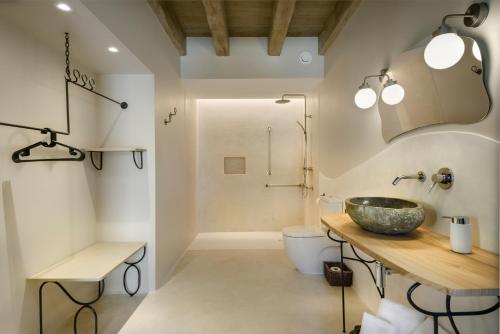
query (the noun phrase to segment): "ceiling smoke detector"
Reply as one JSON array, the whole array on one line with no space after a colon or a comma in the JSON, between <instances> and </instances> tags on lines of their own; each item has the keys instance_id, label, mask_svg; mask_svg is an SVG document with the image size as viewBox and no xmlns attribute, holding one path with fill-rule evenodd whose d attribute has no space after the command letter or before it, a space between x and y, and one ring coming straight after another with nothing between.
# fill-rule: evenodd
<instances>
[{"instance_id":1,"label":"ceiling smoke detector","mask_svg":"<svg viewBox=\"0 0 500 334\"><path fill-rule=\"evenodd\" d=\"M310 52L305 51L299 54L298 60L300 64L305 64L307 65L312 63L312 56Z\"/></svg>"}]
</instances>

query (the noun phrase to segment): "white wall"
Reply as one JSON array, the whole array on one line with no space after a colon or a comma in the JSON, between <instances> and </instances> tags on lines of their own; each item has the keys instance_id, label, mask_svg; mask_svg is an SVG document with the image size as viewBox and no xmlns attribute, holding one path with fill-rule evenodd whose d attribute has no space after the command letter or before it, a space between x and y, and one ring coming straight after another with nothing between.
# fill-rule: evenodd
<instances>
[{"instance_id":1,"label":"white wall","mask_svg":"<svg viewBox=\"0 0 500 334\"><path fill-rule=\"evenodd\" d=\"M119 5L113 1L96 1L86 0L82 1L127 47L154 74L155 98L155 149L156 209L155 244L152 248L155 252L156 274L154 286L159 287L167 281L177 262L184 253L194 237L194 186L194 167L195 159L194 134L195 120L190 114L190 109L186 109L183 89L180 78L180 58L147 2L131 0L120 1ZM178 114L168 126L163 125L163 121L175 106L178 110ZM131 29L131 22L141 22L140 29Z\"/></svg>"},{"instance_id":2,"label":"white wall","mask_svg":"<svg viewBox=\"0 0 500 334\"><path fill-rule=\"evenodd\" d=\"M29 285L25 279L96 241L96 180L94 171L87 164L80 162L39 162L16 164L11 159L12 152L40 140L45 137L37 132L0 126L0 181L2 185L0 196L0 286L2 293L0 299L0 321L3 333L35 333L38 329L35 284ZM65 130L64 54L45 46L32 37L1 21L0 26L0 71L2 78L0 85L0 120ZM71 135L57 137L61 142L78 147L96 145L96 101L94 96L74 87L70 94L71 108ZM47 309L46 320L58 316L60 320L68 318L73 310L59 290L48 288L45 301L58 306ZM47 321L47 329L57 330L59 322ZM67 156L67 152L59 151L60 155Z\"/></svg>"},{"instance_id":3,"label":"white wall","mask_svg":"<svg viewBox=\"0 0 500 334\"><path fill-rule=\"evenodd\" d=\"M270 99L216 99L212 100L198 100L199 129L198 146L198 184L197 188L198 218L198 232L259 231L278 231L285 226L304 224L304 200L301 188L266 188L265 183L288 184L302 184L302 153L304 148L302 131L295 121L303 121L303 99L295 99L289 104L279 105ZM224 157L246 157L246 174L224 174ZM268 126L272 127L271 141L272 163L272 175L268 176Z\"/></svg>"},{"instance_id":4,"label":"white wall","mask_svg":"<svg viewBox=\"0 0 500 334\"><path fill-rule=\"evenodd\" d=\"M314 78L323 77L323 56L318 56L318 39L314 37L303 37L287 38L284 44L281 56L267 56L267 38L243 37L230 38L230 55L222 57L215 54L211 38L199 37L192 37L187 39L187 55L181 58L181 76L186 79L209 79L222 78L226 79L277 78ZM304 51L310 52L313 58L312 63L304 65L298 62L299 54Z\"/></svg>"},{"instance_id":5,"label":"white wall","mask_svg":"<svg viewBox=\"0 0 500 334\"><path fill-rule=\"evenodd\" d=\"M103 169L97 172L97 231L99 240L108 241L147 241L147 257L140 264L143 278L140 292L144 292L154 288L154 276L155 272L154 249L155 217L155 168L154 109L154 77L150 75L103 75L98 78L100 90L120 101L126 101L129 105L126 110L106 100L99 100L97 147L136 147L148 149L143 155L143 170L136 169L131 152L103 153ZM122 281L122 276L125 266L117 270L107 279L106 292L124 293ZM129 275L129 287L135 287L135 275ZM100 158L95 154L96 160ZM136 154L138 160L140 155Z\"/></svg>"},{"instance_id":6,"label":"white wall","mask_svg":"<svg viewBox=\"0 0 500 334\"><path fill-rule=\"evenodd\" d=\"M428 36L438 25L445 14L465 11L471 1L384 1L363 3L325 57L325 81L320 92L320 123L321 130L320 165L323 176L320 181L320 192L343 197L371 195L402 197L422 202L427 210L426 227L447 236L449 225L438 217L445 215L466 215L472 217L475 244L498 253L499 220L498 213L498 115L499 111L498 80L498 63L500 48L498 36L500 13L500 1L490 1L490 15L483 26L475 30L462 28L458 21L456 25L462 33L476 37L483 46L487 48L486 57L487 84L493 99L491 114L484 121L471 125L444 125L416 131L387 144L382 140L380 120L376 107L366 110L357 109L353 102L353 97L364 75L376 73L382 68L387 67L396 56ZM425 185L415 181L402 181L396 188L390 184L398 174L414 173L421 169L429 177L441 167L449 167L455 172L456 182L452 189L445 191L438 189L428 194L429 180ZM498 333L498 312L491 315L471 318L457 318L457 322L463 333ZM365 269L355 264L350 265L356 269L354 286L360 296L372 309L376 308L379 298ZM412 282L394 274L388 281L388 298L405 303L405 293ZM418 300L425 308L444 309L444 296L428 288L422 288ZM456 298L456 308L476 308L490 305L496 299Z\"/></svg>"}]
</instances>

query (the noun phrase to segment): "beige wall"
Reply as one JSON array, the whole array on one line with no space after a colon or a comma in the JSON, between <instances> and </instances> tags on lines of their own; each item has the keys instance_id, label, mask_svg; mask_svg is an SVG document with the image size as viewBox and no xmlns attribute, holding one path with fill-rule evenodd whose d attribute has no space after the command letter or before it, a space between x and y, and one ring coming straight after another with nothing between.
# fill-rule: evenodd
<instances>
[{"instance_id":1,"label":"beige wall","mask_svg":"<svg viewBox=\"0 0 500 334\"><path fill-rule=\"evenodd\" d=\"M155 165L156 209L155 244L150 248L155 249L156 277L149 277L151 286L161 287L168 279L177 262L183 254L194 237L194 179L195 148L193 144L195 120L190 114L190 109L185 108L185 96L180 77L180 58L147 2L131 0L121 1L119 5L113 1L98 1L85 0L84 3L127 47L154 74L155 98ZM162 122L175 107L178 109L178 113L167 127ZM131 22L141 22L140 29L131 29Z\"/></svg>"},{"instance_id":2,"label":"beige wall","mask_svg":"<svg viewBox=\"0 0 500 334\"><path fill-rule=\"evenodd\" d=\"M368 1L362 5L325 56L325 83L322 87L321 102L321 152L329 152L321 155L322 172L329 177L336 177L381 151L387 146L382 137L380 123L380 118L376 107L366 110L360 110L354 104L353 96L365 75L377 73L383 68L387 68L398 55L424 39L428 38L440 23L443 15L450 12L463 12L470 1L406 1L400 2L392 1ZM491 13L484 25L474 30L455 24L464 34L477 38L481 44L487 43L485 54L489 54L488 60L499 53L500 42L495 34L499 25L494 17L498 1L491 3ZM472 125L450 125L418 131L423 132L438 130L455 130L470 131L498 139L498 113L493 112L485 121ZM495 96L498 79L494 74L499 72L498 62L487 60L488 73L487 82L491 92ZM371 84L377 84L375 79Z\"/></svg>"},{"instance_id":3,"label":"beige wall","mask_svg":"<svg viewBox=\"0 0 500 334\"><path fill-rule=\"evenodd\" d=\"M464 12L470 1L365 1L325 56L325 81L320 92L320 125L321 129L320 164L322 175L319 191L345 198L350 196L375 195L401 197L419 201L425 205L427 214L426 223L428 228L447 235L449 227L448 223L438 217L445 215L467 215L472 217L475 244L498 253L499 218L498 213L498 128L499 100L498 71L500 52L500 41L498 37L500 14L500 1L490 1L490 14L484 25L476 30L466 29L457 22L457 26L462 33L477 38L481 45L487 48L486 57L487 84L493 99L491 114L482 122L471 125L444 125L415 131L387 144L382 139L379 114L376 107L366 110L357 109L353 102L353 97L364 75L376 73L382 68L387 67L396 56L430 35L446 13ZM412 173L422 170L429 177L441 167L448 167L455 171L456 183L448 192L438 189L430 193L426 192L431 182L402 181L397 187L391 185L392 179L399 174ZM458 324L464 333L498 333L498 312L487 316L463 319L458 318ZM355 264L350 265L355 268L355 287L359 294L372 309L376 308L379 299L365 269ZM405 303L405 293L412 282L394 274L388 281L388 298ZM418 299L422 305L431 308L444 308L444 296L430 289L423 288ZM472 308L491 304L494 300L470 298L458 298L457 307Z\"/></svg>"},{"instance_id":4,"label":"beige wall","mask_svg":"<svg viewBox=\"0 0 500 334\"><path fill-rule=\"evenodd\" d=\"M39 162L16 164L11 159L12 152L47 137L37 132L0 126L0 290L0 320L2 333L33 333L38 330L36 289L38 285L27 283L27 278L96 241L96 223L95 208L96 176L91 166L81 162ZM59 130L65 130L65 88L63 76L64 55L4 21L0 21L0 73L2 78L0 86L0 121L12 122L41 127L49 127ZM71 102L71 136L58 136L60 142L79 147L96 145L96 98L80 89L72 88L70 96ZM46 302L58 306L46 309L46 329L56 331L63 321L50 321L56 316L60 320L68 319L72 311L71 305L58 289L46 289ZM54 150L44 149L45 156L54 154ZM67 151L59 151L56 155L67 156Z\"/></svg>"},{"instance_id":5,"label":"beige wall","mask_svg":"<svg viewBox=\"0 0 500 334\"><path fill-rule=\"evenodd\" d=\"M259 231L278 231L285 226L303 224L304 218L303 206L304 202L301 188L266 188L265 183L290 184L302 183L302 166L303 138L301 130L295 121L303 119L303 100L297 99L286 105L278 105L271 99L216 99L214 100L198 100L199 133L198 148L198 232ZM246 175L224 175L224 157L246 157ZM272 176L267 175L268 165L268 126L272 127L271 141L272 153Z\"/></svg>"},{"instance_id":6,"label":"beige wall","mask_svg":"<svg viewBox=\"0 0 500 334\"><path fill-rule=\"evenodd\" d=\"M97 146L102 147L139 147L147 149L143 156L144 167L140 170L135 167L131 152L104 153L103 169L97 173L97 235L99 240L108 241L146 241L149 246L146 253L146 258L139 264L144 275L141 286L141 293L155 290L149 278L155 275L154 253L150 246L154 245L155 219L155 149L154 126L154 75L123 75L99 75L99 86L102 91L129 103L129 107L124 110L104 99L99 101L98 107ZM124 293L122 278L125 265L106 278L106 293ZM135 287L135 275L129 275L129 286Z\"/></svg>"}]
</instances>

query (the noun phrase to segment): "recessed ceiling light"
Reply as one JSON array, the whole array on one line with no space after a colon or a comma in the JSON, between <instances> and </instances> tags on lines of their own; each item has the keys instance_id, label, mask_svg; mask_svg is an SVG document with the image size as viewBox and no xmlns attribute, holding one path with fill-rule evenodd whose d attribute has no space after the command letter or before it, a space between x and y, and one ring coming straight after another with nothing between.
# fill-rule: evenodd
<instances>
[{"instance_id":1,"label":"recessed ceiling light","mask_svg":"<svg viewBox=\"0 0 500 334\"><path fill-rule=\"evenodd\" d=\"M69 12L73 10L72 9L68 4L61 2L56 4L56 8L60 10L65 12Z\"/></svg>"},{"instance_id":2,"label":"recessed ceiling light","mask_svg":"<svg viewBox=\"0 0 500 334\"><path fill-rule=\"evenodd\" d=\"M109 48L108 46L108 51L112 53L117 53L119 52L118 48L114 47L115 46L110 46Z\"/></svg>"}]
</instances>

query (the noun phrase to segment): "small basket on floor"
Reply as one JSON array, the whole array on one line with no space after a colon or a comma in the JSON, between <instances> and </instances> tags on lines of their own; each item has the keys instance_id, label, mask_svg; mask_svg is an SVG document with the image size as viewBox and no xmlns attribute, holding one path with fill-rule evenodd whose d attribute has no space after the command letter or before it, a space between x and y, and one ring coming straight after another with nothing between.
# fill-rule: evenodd
<instances>
[{"instance_id":1,"label":"small basket on floor","mask_svg":"<svg viewBox=\"0 0 500 334\"><path fill-rule=\"evenodd\" d=\"M340 262L324 262L324 275L330 286L341 286L343 281L343 286L351 286L352 284L353 273L351 269L349 269L344 263L343 268L343 278L340 269L342 265Z\"/></svg>"},{"instance_id":2,"label":"small basket on floor","mask_svg":"<svg viewBox=\"0 0 500 334\"><path fill-rule=\"evenodd\" d=\"M353 330L348 333L351 334L359 334L361 330L361 326L359 325L357 325Z\"/></svg>"}]
</instances>

